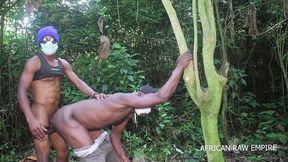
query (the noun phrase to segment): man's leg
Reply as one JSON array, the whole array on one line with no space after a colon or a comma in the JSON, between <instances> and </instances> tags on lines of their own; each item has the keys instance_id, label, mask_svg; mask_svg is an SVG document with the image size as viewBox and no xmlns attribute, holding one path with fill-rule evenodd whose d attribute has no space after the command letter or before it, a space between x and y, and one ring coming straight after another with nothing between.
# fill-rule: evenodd
<instances>
[{"instance_id":1,"label":"man's leg","mask_svg":"<svg viewBox=\"0 0 288 162\"><path fill-rule=\"evenodd\" d=\"M40 162L48 162L49 160L49 155L50 147L49 140L47 137L46 139L42 141L42 140L35 139L33 140L34 142L37 158L37 161Z\"/></svg>"},{"instance_id":2,"label":"man's leg","mask_svg":"<svg viewBox=\"0 0 288 162\"><path fill-rule=\"evenodd\" d=\"M97 145L100 141L101 143L97 149L92 153L85 157L81 158L81 162L95 162L93 161L99 162L119 162L118 156L115 153L116 157L112 158L113 154L109 155L111 157L108 157L108 161L107 160L107 155L111 153L113 150L113 148L110 141L109 136L107 133L102 130L99 130L95 131L90 131L89 134L95 139L95 143L93 145L85 146L79 149L77 149L77 152L91 149L95 145Z\"/></svg>"},{"instance_id":3,"label":"man's leg","mask_svg":"<svg viewBox=\"0 0 288 162\"><path fill-rule=\"evenodd\" d=\"M102 156L104 156L104 161L102 162L118 162L120 161L118 156L114 150L114 149L112 145L110 140L110 136L107 134L104 140L101 144L98 149L102 152ZM99 130L95 131L89 131L89 135L90 135L92 139L96 140L104 131L105 130Z\"/></svg>"},{"instance_id":4,"label":"man's leg","mask_svg":"<svg viewBox=\"0 0 288 162\"><path fill-rule=\"evenodd\" d=\"M99 148L97 149L92 153L89 155L85 157L80 158L80 162L106 162L105 157L105 156L101 150L99 150Z\"/></svg>"},{"instance_id":5,"label":"man's leg","mask_svg":"<svg viewBox=\"0 0 288 162\"><path fill-rule=\"evenodd\" d=\"M112 149L109 153L110 154L107 154L106 158L106 162L119 162L120 161L118 156L114 150L112 146L111 145Z\"/></svg>"},{"instance_id":6,"label":"man's leg","mask_svg":"<svg viewBox=\"0 0 288 162\"><path fill-rule=\"evenodd\" d=\"M118 162L120 161L118 156L114 150L114 149L111 143L109 135L107 135L105 139L102 143L99 148L106 157L106 162Z\"/></svg>"},{"instance_id":7,"label":"man's leg","mask_svg":"<svg viewBox=\"0 0 288 162\"><path fill-rule=\"evenodd\" d=\"M85 128L76 120L72 116L72 110L74 109L69 109L69 106L64 106L64 107L58 110L54 116L52 120L53 124L53 126L58 133L59 134L64 138L66 143L73 148L80 148L84 146L92 145L94 142L90 135L89 134L86 128Z\"/></svg>"},{"instance_id":8,"label":"man's leg","mask_svg":"<svg viewBox=\"0 0 288 162\"><path fill-rule=\"evenodd\" d=\"M48 137L47 137L43 140L33 139L33 140L35 147L37 157L37 161L40 162L47 162L49 161L50 145ZM48 120L48 116L45 110L45 107L41 105L37 104L32 104L32 109L31 109L33 114L37 120L41 122L44 126L48 126L49 124Z\"/></svg>"},{"instance_id":9,"label":"man's leg","mask_svg":"<svg viewBox=\"0 0 288 162\"><path fill-rule=\"evenodd\" d=\"M66 162L68 161L69 149L64 140L57 132L52 132L54 133L50 134L49 138L51 142L51 143L55 149L57 154L56 161L57 162Z\"/></svg>"}]
</instances>

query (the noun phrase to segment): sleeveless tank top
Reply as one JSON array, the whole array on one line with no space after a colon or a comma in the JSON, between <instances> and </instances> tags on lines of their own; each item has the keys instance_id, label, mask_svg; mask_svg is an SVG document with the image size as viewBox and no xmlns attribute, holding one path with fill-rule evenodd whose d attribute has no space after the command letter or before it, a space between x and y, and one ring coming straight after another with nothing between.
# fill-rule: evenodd
<instances>
[{"instance_id":1,"label":"sleeveless tank top","mask_svg":"<svg viewBox=\"0 0 288 162\"><path fill-rule=\"evenodd\" d=\"M40 80L44 78L53 77L62 77L64 74L64 66L60 60L58 58L58 66L51 66L47 61L42 54L39 54L38 56L40 60L41 66L40 64L40 69L36 72L35 72L33 80Z\"/></svg>"}]
</instances>

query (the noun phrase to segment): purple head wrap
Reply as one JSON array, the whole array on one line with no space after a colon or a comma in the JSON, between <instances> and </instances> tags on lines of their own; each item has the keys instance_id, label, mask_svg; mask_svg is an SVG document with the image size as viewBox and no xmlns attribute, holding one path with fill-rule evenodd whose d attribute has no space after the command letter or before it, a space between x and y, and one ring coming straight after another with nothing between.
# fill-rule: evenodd
<instances>
[{"instance_id":1,"label":"purple head wrap","mask_svg":"<svg viewBox=\"0 0 288 162\"><path fill-rule=\"evenodd\" d=\"M53 37L59 45L59 43L60 39L56 28L53 26L47 26L42 28L38 31L37 38L37 43L38 47L40 47L40 43L42 39L46 36L48 36L48 35Z\"/></svg>"}]
</instances>

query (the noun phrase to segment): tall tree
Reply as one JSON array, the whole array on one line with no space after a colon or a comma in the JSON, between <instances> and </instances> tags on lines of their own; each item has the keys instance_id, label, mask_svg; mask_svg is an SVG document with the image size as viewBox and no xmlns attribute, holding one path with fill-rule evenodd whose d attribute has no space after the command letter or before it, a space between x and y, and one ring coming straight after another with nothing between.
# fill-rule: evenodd
<instances>
[{"instance_id":1,"label":"tall tree","mask_svg":"<svg viewBox=\"0 0 288 162\"><path fill-rule=\"evenodd\" d=\"M19 3L21 1L19 0L11 0L7 1L1 1L0 4L0 59L5 59L3 58L2 57L3 48L4 40L4 30L6 14L15 7L15 5ZM1 76L0 79L0 96L2 96L2 87ZM4 65L0 66L0 74L2 74L2 66Z\"/></svg>"},{"instance_id":2,"label":"tall tree","mask_svg":"<svg viewBox=\"0 0 288 162\"><path fill-rule=\"evenodd\" d=\"M189 65L184 74L184 78L186 86L191 97L200 110L201 114L201 126L202 126L205 144L207 146L214 146L216 147L221 145L218 133L218 116L220 107L223 88L227 80L226 76L228 69L228 62L226 65L224 76L217 73L214 63L214 52L216 44L216 32L215 19L213 10L213 6L211 0L193 0L192 3L193 18L194 34L194 51L193 49L194 57L193 64ZM187 44L184 37L179 21L177 17L176 12L170 0L161 0L167 12L173 29L175 34L179 49L180 53L183 53L188 50ZM198 67L197 55L198 45L197 9L198 9L199 15L201 21L201 25L203 33L202 38L202 52L204 67L204 71L208 85L208 88L201 87L201 83L199 78ZM224 161L223 154L221 150L212 150L206 149L207 157L209 162L220 162Z\"/></svg>"},{"instance_id":3,"label":"tall tree","mask_svg":"<svg viewBox=\"0 0 288 162\"><path fill-rule=\"evenodd\" d=\"M5 19L6 13L14 7L20 0L10 0L8 1L1 1L0 4L0 56L1 58L2 47L3 49L4 35L4 31Z\"/></svg>"},{"instance_id":4,"label":"tall tree","mask_svg":"<svg viewBox=\"0 0 288 162\"><path fill-rule=\"evenodd\" d=\"M278 64L280 67L283 77L284 82L283 87L284 88L286 85L286 93L288 93L288 53L285 49L285 45L287 40L288 35L287 34L288 28L287 26L282 28L284 28L285 29L280 28L276 29L274 33L273 32L271 40L272 39L271 43L273 47L274 46L272 53L273 54L276 56L276 60ZM285 104L283 104L284 112L287 112ZM283 93L284 99L285 97L285 90L284 91L283 89ZM285 86L284 85L285 83Z\"/></svg>"},{"instance_id":5,"label":"tall tree","mask_svg":"<svg viewBox=\"0 0 288 162\"><path fill-rule=\"evenodd\" d=\"M218 30L220 39L221 51L221 62L220 72L223 76L227 77L227 73L225 71L228 63L227 44L227 34L226 36L227 27L226 22L224 26L225 27L222 27L219 10L219 7L218 0L214 0L215 12L217 20ZM226 119L228 104L228 88L224 88L223 90L222 99L222 107L221 111L222 121L222 127L224 136L227 142L229 139L228 128L227 117ZM234 24L233 20L235 15L234 16L233 6L232 2L234 1L232 0L229 3L228 14L227 14L229 18L227 19L231 29L229 30L233 30L234 29L233 24ZM231 36L233 40L233 34L231 31Z\"/></svg>"}]
</instances>

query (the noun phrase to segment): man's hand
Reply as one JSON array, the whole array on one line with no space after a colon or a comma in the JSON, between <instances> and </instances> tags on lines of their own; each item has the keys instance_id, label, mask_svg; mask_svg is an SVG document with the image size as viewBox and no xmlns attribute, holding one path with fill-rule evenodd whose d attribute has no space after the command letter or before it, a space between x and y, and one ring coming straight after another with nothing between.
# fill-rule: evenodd
<instances>
[{"instance_id":1,"label":"man's hand","mask_svg":"<svg viewBox=\"0 0 288 162\"><path fill-rule=\"evenodd\" d=\"M98 94L95 94L93 97L98 100L103 100L109 96L109 95L102 93Z\"/></svg>"},{"instance_id":2,"label":"man's hand","mask_svg":"<svg viewBox=\"0 0 288 162\"><path fill-rule=\"evenodd\" d=\"M43 140L48 136L44 133L48 130L36 119L31 120L29 123L28 121L29 127L29 128L32 134L36 139L41 140Z\"/></svg>"},{"instance_id":3,"label":"man's hand","mask_svg":"<svg viewBox=\"0 0 288 162\"><path fill-rule=\"evenodd\" d=\"M189 62L191 61L193 57L191 52L187 51L189 52L185 52L185 53L180 55L177 60L177 66L179 66L184 69L188 66Z\"/></svg>"}]
</instances>

